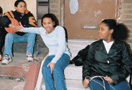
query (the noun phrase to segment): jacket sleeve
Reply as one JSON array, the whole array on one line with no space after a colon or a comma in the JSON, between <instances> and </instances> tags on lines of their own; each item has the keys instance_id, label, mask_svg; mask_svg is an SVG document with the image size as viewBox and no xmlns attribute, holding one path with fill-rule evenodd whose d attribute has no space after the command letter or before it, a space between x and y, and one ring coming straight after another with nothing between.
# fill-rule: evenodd
<instances>
[{"instance_id":1,"label":"jacket sleeve","mask_svg":"<svg viewBox=\"0 0 132 90\"><path fill-rule=\"evenodd\" d=\"M65 32L63 27L57 26L56 28L60 29L58 31L58 41L59 39L58 46L59 44L58 50L55 55L55 56L52 60L51 62L56 63L61 57L65 51L66 50L66 46L67 44L66 43Z\"/></svg>"},{"instance_id":2,"label":"jacket sleeve","mask_svg":"<svg viewBox=\"0 0 132 90\"><path fill-rule=\"evenodd\" d=\"M7 16L3 16L1 17L0 18L0 26L7 27L9 26L10 23L11 25L11 21Z\"/></svg>"},{"instance_id":3,"label":"jacket sleeve","mask_svg":"<svg viewBox=\"0 0 132 90\"><path fill-rule=\"evenodd\" d=\"M93 45L90 45L88 50L87 53L86 58L83 64L83 71L82 69L83 76L83 80L84 80L86 76L90 76L91 71L92 72L90 67L92 66L92 63L94 59L94 52Z\"/></svg>"},{"instance_id":4,"label":"jacket sleeve","mask_svg":"<svg viewBox=\"0 0 132 90\"><path fill-rule=\"evenodd\" d=\"M132 67L132 56L130 55L132 55L130 51L130 49L127 44L124 44L122 48L122 57L121 61L122 65L121 70L120 68L119 72L113 73L111 76L111 77L114 82L114 84L117 84L122 81L126 79L127 76L131 73Z\"/></svg>"},{"instance_id":5,"label":"jacket sleeve","mask_svg":"<svg viewBox=\"0 0 132 90\"><path fill-rule=\"evenodd\" d=\"M30 27L36 27L37 26L35 18L32 13L29 12L28 15L28 20L29 22L27 26Z\"/></svg>"}]
</instances>

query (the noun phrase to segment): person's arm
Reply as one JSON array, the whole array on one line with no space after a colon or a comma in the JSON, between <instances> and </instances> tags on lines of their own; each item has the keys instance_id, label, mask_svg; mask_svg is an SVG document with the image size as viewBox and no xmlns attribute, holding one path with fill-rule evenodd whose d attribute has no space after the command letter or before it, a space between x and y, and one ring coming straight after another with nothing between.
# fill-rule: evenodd
<instances>
[{"instance_id":1,"label":"person's arm","mask_svg":"<svg viewBox=\"0 0 132 90\"><path fill-rule=\"evenodd\" d=\"M27 32L32 33L41 34L42 32L43 30L44 32L44 28L42 27L36 27L24 28L23 26L22 32Z\"/></svg>"},{"instance_id":2,"label":"person's arm","mask_svg":"<svg viewBox=\"0 0 132 90\"><path fill-rule=\"evenodd\" d=\"M132 67L132 57L130 51L130 50L127 45L128 44L123 44L122 51L122 57L121 62L122 60L121 64L122 62L122 66L118 72L114 73L110 76L111 78L114 82L114 84L117 84L122 81L126 79L127 76L131 73Z\"/></svg>"},{"instance_id":3,"label":"person's arm","mask_svg":"<svg viewBox=\"0 0 132 90\"><path fill-rule=\"evenodd\" d=\"M83 75L83 80L84 80L86 76L90 76L92 63L94 59L94 53L93 44L91 44L90 46L89 44L89 49L88 49L86 57L84 61L83 65L82 69L83 67L83 73L82 71Z\"/></svg>"},{"instance_id":4,"label":"person's arm","mask_svg":"<svg viewBox=\"0 0 132 90\"><path fill-rule=\"evenodd\" d=\"M27 10L25 11L29 13L27 13L28 17L28 22L27 27L36 27L37 26L35 18L32 13Z\"/></svg>"},{"instance_id":5,"label":"person's arm","mask_svg":"<svg viewBox=\"0 0 132 90\"><path fill-rule=\"evenodd\" d=\"M24 28L20 22L20 26L16 26L12 24L9 24L9 27L18 32L27 32L39 34L43 34L41 33L45 31L43 27L34 27Z\"/></svg>"},{"instance_id":6,"label":"person's arm","mask_svg":"<svg viewBox=\"0 0 132 90\"><path fill-rule=\"evenodd\" d=\"M89 80L85 78L88 76L90 76L91 72L91 68L92 62L94 59L94 54L93 45L89 45L89 49L88 49L86 57L83 63L82 71L82 75L83 81L82 79L84 88L87 88L89 83Z\"/></svg>"},{"instance_id":7,"label":"person's arm","mask_svg":"<svg viewBox=\"0 0 132 90\"><path fill-rule=\"evenodd\" d=\"M51 62L56 63L60 58L65 51L66 49L66 40L64 28L59 26L58 35L59 44L58 42L59 46L59 47L58 51L57 51L55 56Z\"/></svg>"}]
</instances>

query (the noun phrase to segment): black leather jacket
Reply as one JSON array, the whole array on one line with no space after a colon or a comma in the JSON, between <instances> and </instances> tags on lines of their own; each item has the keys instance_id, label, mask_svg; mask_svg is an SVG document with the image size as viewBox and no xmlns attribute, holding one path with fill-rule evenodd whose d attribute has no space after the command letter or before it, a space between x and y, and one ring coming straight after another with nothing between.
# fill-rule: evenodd
<instances>
[{"instance_id":1,"label":"black leather jacket","mask_svg":"<svg viewBox=\"0 0 132 90\"><path fill-rule=\"evenodd\" d=\"M103 40L98 40L100 41L97 41L91 44L89 48L86 60L84 61L83 68L83 80L84 80L86 76L94 76L99 75L104 76L108 75L107 76L111 77L114 82L114 84L117 84L122 81L126 80L126 77L131 73L132 67L132 59L130 49L128 46L128 44L126 42L120 41L115 40L108 54L107 53L104 45L102 41Z\"/></svg>"}]
</instances>

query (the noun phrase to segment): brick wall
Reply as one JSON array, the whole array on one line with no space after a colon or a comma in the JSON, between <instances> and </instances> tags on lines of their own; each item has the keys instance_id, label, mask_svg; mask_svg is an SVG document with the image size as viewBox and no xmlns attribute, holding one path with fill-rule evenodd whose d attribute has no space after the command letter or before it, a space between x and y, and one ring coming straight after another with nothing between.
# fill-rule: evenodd
<instances>
[{"instance_id":1,"label":"brick wall","mask_svg":"<svg viewBox=\"0 0 132 90\"><path fill-rule=\"evenodd\" d=\"M127 42L130 44L130 45L132 49L132 0L121 0L121 8L120 17L120 21L126 25L130 31L130 36Z\"/></svg>"},{"instance_id":2,"label":"brick wall","mask_svg":"<svg viewBox=\"0 0 132 90\"><path fill-rule=\"evenodd\" d=\"M54 13L57 17L60 23L60 0L50 0L50 13Z\"/></svg>"}]
</instances>

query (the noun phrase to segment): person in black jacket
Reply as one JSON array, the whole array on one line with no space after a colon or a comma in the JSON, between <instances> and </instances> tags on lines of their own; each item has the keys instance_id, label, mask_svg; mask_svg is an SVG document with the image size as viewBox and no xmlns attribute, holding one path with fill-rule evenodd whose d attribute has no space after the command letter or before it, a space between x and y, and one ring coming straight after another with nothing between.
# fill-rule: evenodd
<instances>
[{"instance_id":1,"label":"person in black jacket","mask_svg":"<svg viewBox=\"0 0 132 90\"><path fill-rule=\"evenodd\" d=\"M99 36L100 40L94 42L90 45L86 59L84 62L83 67L83 84L84 88L87 88L89 86L91 90L131 90L127 82L126 81L127 76L130 75L132 68L132 58L130 49L128 45L125 41L128 37L129 35L129 31L125 25L120 23L117 23L116 20L112 19L106 19L102 21L99 27Z\"/></svg>"},{"instance_id":2,"label":"person in black jacket","mask_svg":"<svg viewBox=\"0 0 132 90\"><path fill-rule=\"evenodd\" d=\"M2 59L2 49L4 45L5 37L5 36L7 33L4 28L4 27L0 25L0 62ZM3 10L1 6L0 8L0 17L4 16L3 15Z\"/></svg>"},{"instance_id":3,"label":"person in black jacket","mask_svg":"<svg viewBox=\"0 0 132 90\"><path fill-rule=\"evenodd\" d=\"M26 58L28 62L33 61L33 56L32 58L34 44L35 42L35 37L36 35L32 33L25 33L21 32L18 32L14 33L9 33L6 35L5 42L4 56L2 60L2 65L6 65L12 61L12 44L15 43L22 42L26 42L28 43L27 47L27 51L26 52L27 58ZM9 16L12 17L9 15L13 15L15 19L16 20L21 23L24 27L36 27L36 22L34 17L31 12L28 11L26 7L26 2L23 0L16 0L14 4L15 8L15 11L10 11L4 14L7 15L9 18Z\"/></svg>"}]
</instances>

